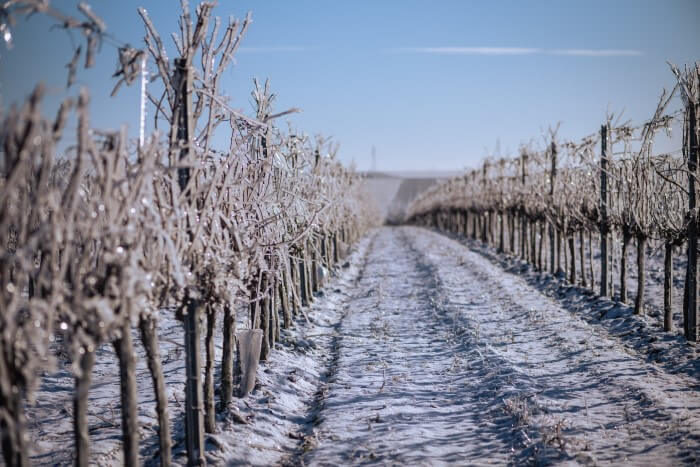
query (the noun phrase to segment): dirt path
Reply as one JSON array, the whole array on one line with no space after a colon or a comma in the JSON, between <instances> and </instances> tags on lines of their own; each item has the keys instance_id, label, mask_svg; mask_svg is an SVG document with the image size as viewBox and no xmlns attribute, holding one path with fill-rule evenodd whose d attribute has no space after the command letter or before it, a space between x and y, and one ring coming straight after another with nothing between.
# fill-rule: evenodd
<instances>
[{"instance_id":1,"label":"dirt path","mask_svg":"<svg viewBox=\"0 0 700 467\"><path fill-rule=\"evenodd\" d=\"M302 462L316 466L371 462L410 465L525 463L539 461L573 464L695 464L700 450L700 394L697 381L684 375L673 375L631 353L613 339L603 335L516 276L507 273L457 242L429 231L412 228L384 229L375 234L361 278L347 302L343 320L338 324L329 387L314 421L315 446L300 456Z\"/></svg>"}]
</instances>

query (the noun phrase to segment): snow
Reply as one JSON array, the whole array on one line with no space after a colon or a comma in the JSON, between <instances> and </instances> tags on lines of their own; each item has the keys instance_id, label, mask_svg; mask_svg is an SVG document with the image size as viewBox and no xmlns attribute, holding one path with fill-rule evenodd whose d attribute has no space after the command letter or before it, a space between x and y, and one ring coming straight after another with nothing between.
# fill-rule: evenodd
<instances>
[{"instance_id":1,"label":"snow","mask_svg":"<svg viewBox=\"0 0 700 467\"><path fill-rule=\"evenodd\" d=\"M528 284L524 277L508 274L482 256L439 234L412 227L379 231L348 314L341 325L338 363L317 431L318 447L303 457L305 465L327 465L369 462L428 465L552 462L568 464L654 463L661 465L696 462L700 446L700 400L696 376L669 374L593 326Z\"/></svg>"},{"instance_id":2,"label":"snow","mask_svg":"<svg viewBox=\"0 0 700 467\"><path fill-rule=\"evenodd\" d=\"M331 279L324 296L318 297L307 314L310 322L298 319L293 329L283 330L283 338L266 362L259 363L256 389L244 399L234 399L230 412L218 415L218 434L205 436L207 462L214 464L270 465L295 452L299 443L298 432L307 422L313 409L315 395L327 376L327 357L332 338L331 334L342 313L337 304L342 301L357 274L369 239L363 239L352 251L346 264ZM29 444L32 463L39 465L70 465L73 458L72 402L73 380L68 361L64 361L56 373L44 375L35 403L27 407L27 419L31 440ZM119 373L116 358L110 345L103 345L97 349L88 406L91 447L91 463L98 465L121 465L121 437L119 401ZM159 318L160 344L173 437L173 464L185 466L184 434L185 368L182 324L175 319L175 310L161 310ZM136 351L139 418L141 428L141 455L145 465L158 465L157 421L153 388L139 334L133 333ZM219 331L216 335L216 359L221 357L222 335ZM239 315L238 329L243 329L246 313L244 309Z\"/></svg>"},{"instance_id":3,"label":"snow","mask_svg":"<svg viewBox=\"0 0 700 467\"><path fill-rule=\"evenodd\" d=\"M206 435L208 462L215 465L342 465L364 463L417 465L558 463L563 465L696 464L700 450L700 390L697 348L674 336L666 336L624 307L538 273L475 242L453 239L425 229L404 227L376 229L359 242L344 265L329 273L329 283L307 312L310 321L299 318L258 370L258 385L246 398L236 399L230 411L218 415L218 434ZM38 465L69 464L72 458L72 381L67 363L54 374L45 376L35 405L27 408L33 461ZM98 350L89 405L93 463L101 465L120 464L119 373L111 347L105 346ZM163 310L161 318L161 347L174 431L174 462L185 464L183 438L184 363L180 325L171 311ZM142 458L147 466L157 464L155 403L141 345L136 338Z\"/></svg>"},{"instance_id":4,"label":"snow","mask_svg":"<svg viewBox=\"0 0 700 467\"><path fill-rule=\"evenodd\" d=\"M671 374L655 363L647 361L647 355L621 342L603 326L591 325L573 309L567 309L531 286L525 277L508 274L482 256L437 233L414 230L414 245L435 269L447 302L446 306L460 315L467 329L478 332L477 344L482 343L485 356L491 353L501 359L500 365L528 378L531 382L525 392L516 391L509 398L508 409L525 418L541 446L534 445L531 456L550 455L544 452L549 444L560 450L557 459L610 464L624 463L661 465L698 462L697 454L700 450L700 395L697 370ZM697 360L697 355L693 349L688 357ZM681 350L690 350L689 346L679 343Z\"/></svg>"},{"instance_id":5,"label":"snow","mask_svg":"<svg viewBox=\"0 0 700 467\"><path fill-rule=\"evenodd\" d=\"M684 373L697 379L700 374L700 362L696 347L688 343L682 336L681 308L685 270L685 262L678 257L674 263L674 331L669 333L663 332L663 271L660 275L654 271L663 270L663 251L648 252L645 303L645 316L633 315L633 303L636 292L637 269L634 260L628 263L629 270L628 285L629 293L627 305L604 297L600 297L589 289L570 284L562 278L535 271L529 264L515 257L497 254L494 248L477 241L452 236L467 247L477 252L506 271L520 276L530 285L549 297L557 300L567 309L573 312L588 323L596 326L598 331L612 335L626 347L627 351L645 355L647 360L662 365L668 373ZM619 270L614 275L616 292L619 292ZM600 266L597 254L594 258L595 267ZM596 279L599 280L599 271L595 269ZM598 252L594 241L594 253ZM599 291L599 282L594 289Z\"/></svg>"}]
</instances>

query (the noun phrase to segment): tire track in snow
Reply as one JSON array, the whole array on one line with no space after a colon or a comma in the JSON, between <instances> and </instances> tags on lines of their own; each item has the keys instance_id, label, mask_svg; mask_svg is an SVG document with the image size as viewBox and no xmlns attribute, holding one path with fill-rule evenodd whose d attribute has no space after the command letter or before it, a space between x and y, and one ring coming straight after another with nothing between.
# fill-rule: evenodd
<instances>
[{"instance_id":1,"label":"tire track in snow","mask_svg":"<svg viewBox=\"0 0 700 467\"><path fill-rule=\"evenodd\" d=\"M477 254L445 237L419 228L381 229L368 256L364 272L338 328L336 366L313 432L317 445L297 459L304 465L342 465L364 463L415 465L559 463L570 465L585 464L693 464L700 445L699 396L685 377L668 374L627 354L617 342L595 333L594 329L515 276L507 274Z\"/></svg>"},{"instance_id":2,"label":"tire track in snow","mask_svg":"<svg viewBox=\"0 0 700 467\"><path fill-rule=\"evenodd\" d=\"M700 395L693 387L697 383L682 375L668 375L656 366L629 355L619 343L595 333L592 327L531 287L521 278L505 273L482 257L454 241L433 232L407 227L404 232L438 277L438 288L450 313L478 335L479 345L499 355L511 367L533 380L532 395L518 395L507 400L508 408L525 424L535 428L539 438L536 455L541 456L549 445L560 450L563 459L585 463L617 464L621 463L666 465L683 463L694 464L700 451ZM558 459L549 452L547 460Z\"/></svg>"},{"instance_id":3,"label":"tire track in snow","mask_svg":"<svg viewBox=\"0 0 700 467\"><path fill-rule=\"evenodd\" d=\"M502 398L513 392L525 392L531 385L529 378L503 365L504 361L486 348L479 348L469 330L457 325L441 306L434 270L421 263L420 255L410 247L399 229L380 229L354 298L349 300L347 313L339 327L337 366L315 430L318 445L299 459L305 465L342 465L371 462L407 465L500 464L523 461L529 458L526 428L514 425L514 418L504 410Z\"/></svg>"},{"instance_id":4,"label":"tire track in snow","mask_svg":"<svg viewBox=\"0 0 700 467\"><path fill-rule=\"evenodd\" d=\"M348 310L346 297L339 305L342 311L339 316L330 323L331 332L326 339L324 349L326 353L322 359L325 367L325 373L319 380L319 385L312 400L308 403L308 412L296 431L290 435L300 440L299 445L290 453L279 461L279 465L284 467L300 465L303 455L313 449L319 443L314 427L320 423L322 419L321 415L325 407L330 383L337 370L339 355L339 330ZM368 245L365 249L357 267L357 271L344 288L355 289L363 276L367 261L368 254L372 249L377 234L373 234L367 241ZM337 292L344 292L338 288Z\"/></svg>"}]
</instances>

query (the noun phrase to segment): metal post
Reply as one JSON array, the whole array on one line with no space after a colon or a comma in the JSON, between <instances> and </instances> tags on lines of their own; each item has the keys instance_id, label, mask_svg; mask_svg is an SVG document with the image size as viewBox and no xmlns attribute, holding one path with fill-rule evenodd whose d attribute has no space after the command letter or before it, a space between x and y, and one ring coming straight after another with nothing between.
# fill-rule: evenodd
<instances>
[{"instance_id":1,"label":"metal post","mask_svg":"<svg viewBox=\"0 0 700 467\"><path fill-rule=\"evenodd\" d=\"M186 406L185 415L186 447L188 459L188 465L193 466L205 465L203 430L203 398L201 376L201 364L198 296L195 290L190 289L187 293L186 302L186 311L184 315L186 370ZM185 59L175 59L176 111L177 137L176 143L181 147L179 160L184 160L189 158L192 132L191 104L192 76L190 67ZM189 183L190 175L190 168L178 168L178 180L180 188L183 192ZM187 231L190 236L192 231Z\"/></svg>"}]
</instances>

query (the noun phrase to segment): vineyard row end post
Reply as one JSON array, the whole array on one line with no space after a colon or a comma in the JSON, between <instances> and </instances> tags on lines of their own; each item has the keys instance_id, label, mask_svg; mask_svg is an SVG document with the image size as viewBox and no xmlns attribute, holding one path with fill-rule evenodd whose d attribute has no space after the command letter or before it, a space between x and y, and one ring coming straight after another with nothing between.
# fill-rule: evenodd
<instances>
[{"instance_id":1,"label":"vineyard row end post","mask_svg":"<svg viewBox=\"0 0 700 467\"><path fill-rule=\"evenodd\" d=\"M199 297L187 292L186 311L184 318L186 366L186 389L185 434L188 465L204 465L203 412L203 397L201 379L201 364L199 318ZM177 122L177 141L179 145L184 142L180 154L180 160L186 159L189 155L193 126L191 111L192 99L192 72L186 58L175 59L176 108ZM189 182L190 176L190 169L182 166L178 171L178 180L181 191L185 190ZM191 235L190 225L187 233Z\"/></svg>"},{"instance_id":2,"label":"vineyard row end post","mask_svg":"<svg viewBox=\"0 0 700 467\"><path fill-rule=\"evenodd\" d=\"M601 150L600 173L601 180L600 191L600 228L601 272L601 277L600 296L604 297L608 295L608 226L607 205L608 201L607 184L609 128L608 124L601 126Z\"/></svg>"},{"instance_id":3,"label":"vineyard row end post","mask_svg":"<svg viewBox=\"0 0 700 467\"><path fill-rule=\"evenodd\" d=\"M551 142L551 163L549 199L550 205L553 205L555 186L555 182L557 171L557 145L553 138ZM550 273L554 274L556 272L555 267L555 228L553 223L550 219L548 222L549 232L550 266Z\"/></svg>"}]
</instances>

